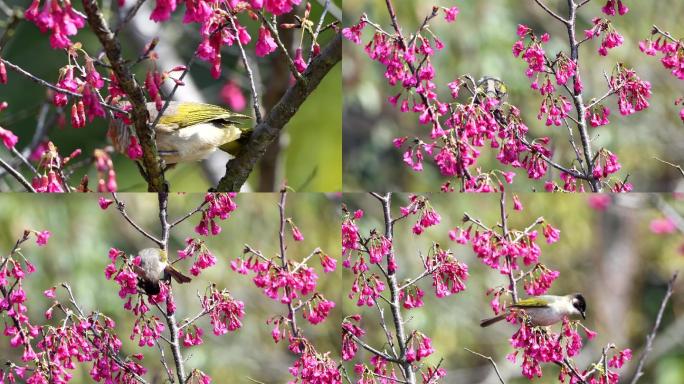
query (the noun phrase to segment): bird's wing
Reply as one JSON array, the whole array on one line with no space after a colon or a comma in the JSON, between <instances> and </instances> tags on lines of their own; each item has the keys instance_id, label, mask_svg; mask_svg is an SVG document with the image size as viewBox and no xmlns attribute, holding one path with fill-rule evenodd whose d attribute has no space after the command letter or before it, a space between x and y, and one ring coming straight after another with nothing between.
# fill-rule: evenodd
<instances>
[{"instance_id":1,"label":"bird's wing","mask_svg":"<svg viewBox=\"0 0 684 384\"><path fill-rule=\"evenodd\" d=\"M548 307L548 301L541 297L531 297L529 298L521 299L515 304L508 306L511 308L541 308Z\"/></svg>"},{"instance_id":2,"label":"bird's wing","mask_svg":"<svg viewBox=\"0 0 684 384\"><path fill-rule=\"evenodd\" d=\"M238 123L242 121L251 119L250 116L239 114L219 106L208 104L189 102L171 102L160 119L158 125L161 129L170 130L177 130L188 126L220 120L228 122ZM158 112L155 107L154 103L148 103L148 109L152 122L156 119Z\"/></svg>"},{"instance_id":3,"label":"bird's wing","mask_svg":"<svg viewBox=\"0 0 684 384\"><path fill-rule=\"evenodd\" d=\"M132 265L132 269L137 276L142 277L144 278L146 274L145 272L140 266L136 265Z\"/></svg>"}]
</instances>

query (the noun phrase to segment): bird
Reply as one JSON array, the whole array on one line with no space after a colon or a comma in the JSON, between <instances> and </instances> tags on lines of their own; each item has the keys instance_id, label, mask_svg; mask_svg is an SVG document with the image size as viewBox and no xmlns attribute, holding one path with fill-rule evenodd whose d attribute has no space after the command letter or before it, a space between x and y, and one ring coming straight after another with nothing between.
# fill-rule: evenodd
<instances>
[{"instance_id":1,"label":"bird","mask_svg":"<svg viewBox=\"0 0 684 384\"><path fill-rule=\"evenodd\" d=\"M157 248L147 248L139 251L137 256L140 256L140 265L134 265L133 269L138 277L138 287L142 289L145 293L151 296L156 295L160 293L160 281L169 282L172 276L175 281L181 284L190 282L191 278L183 274L168 263L168 258L167 251Z\"/></svg>"},{"instance_id":2,"label":"bird","mask_svg":"<svg viewBox=\"0 0 684 384\"><path fill-rule=\"evenodd\" d=\"M491 99L495 99L499 100L499 104L503 104L506 100L508 95L506 86L504 82L500 79L496 77L488 76L484 76L478 81L476 90L477 94L482 95L487 98Z\"/></svg>"},{"instance_id":3,"label":"bird","mask_svg":"<svg viewBox=\"0 0 684 384\"><path fill-rule=\"evenodd\" d=\"M244 123L252 118L246 115L240 114L223 107L204 103L171 101L154 128L158 153L168 168L180 163L199 161L205 159L218 149L228 153L230 159L234 158L239 154L251 135L253 130L251 126L245 126ZM131 129L120 119L115 119L109 127L108 136L117 152L127 153L131 138ZM154 103L147 103L150 123L155 121L159 113ZM127 106L126 101L118 106Z\"/></svg>"},{"instance_id":4,"label":"bird","mask_svg":"<svg viewBox=\"0 0 684 384\"><path fill-rule=\"evenodd\" d=\"M506 318L510 313L523 310L529 318L529 322L534 326L549 326L557 323L563 320L566 316L571 319L575 319L579 318L586 319L586 301L582 294L578 293L574 293L565 296L545 295L521 299L515 304L506 307L505 311L497 316L491 318L485 319L480 322L480 327L487 327Z\"/></svg>"}]
</instances>

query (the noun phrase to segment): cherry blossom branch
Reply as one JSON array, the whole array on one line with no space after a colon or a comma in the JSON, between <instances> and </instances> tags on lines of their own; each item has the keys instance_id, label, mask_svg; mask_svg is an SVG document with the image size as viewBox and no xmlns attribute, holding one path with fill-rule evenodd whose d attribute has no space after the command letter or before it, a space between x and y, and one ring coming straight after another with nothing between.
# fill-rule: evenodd
<instances>
[{"instance_id":1,"label":"cherry blossom branch","mask_svg":"<svg viewBox=\"0 0 684 384\"><path fill-rule=\"evenodd\" d=\"M579 133L586 163L586 174L593 192L601 192L601 183L594 178L593 173L594 167L592 150L587 129L586 115L585 113L586 109L583 100L583 94L582 90L575 86L579 90L575 92L573 99L577 113L577 117L579 121L578 128ZM576 65L576 73L573 77L573 81L576 86L579 83L580 64L579 59L579 44L577 43L575 30L577 17L577 7L574 0L567 0L569 9L568 23L566 25L568 33L571 52L570 59L574 61Z\"/></svg>"},{"instance_id":2,"label":"cherry blossom branch","mask_svg":"<svg viewBox=\"0 0 684 384\"><path fill-rule=\"evenodd\" d=\"M507 274L509 279L512 301L513 299L513 304L517 304L518 300L517 282L513 274L513 266L511 256L508 254L506 254L506 261L508 270ZM508 230L506 207L506 192L502 190L500 200L500 209L502 232L502 236L505 241L509 241Z\"/></svg>"},{"instance_id":3,"label":"cherry blossom branch","mask_svg":"<svg viewBox=\"0 0 684 384\"><path fill-rule=\"evenodd\" d=\"M127 365L115 351L114 352L108 344L107 349L107 354L119 367L127 372L132 375L135 380L142 384L146 384L148 382L143 378L141 377ZM78 313L81 318L86 319L87 317L84 311L81 309L76 300L70 285L66 283L62 283L61 285L67 292L69 296L69 300L73 307ZM95 324L90 323L90 329L93 333L94 337L101 338L101 337L94 325ZM88 341L95 347L97 347L91 338L88 338Z\"/></svg>"},{"instance_id":4,"label":"cherry blossom branch","mask_svg":"<svg viewBox=\"0 0 684 384\"><path fill-rule=\"evenodd\" d=\"M175 312L170 312L167 304L167 310L161 312L165 319L169 328L169 342L173 357L179 383L185 383L187 377L185 374L184 361L182 357L180 349L179 330L175 316ZM162 242L160 246L161 249L168 252L169 233L171 227L168 221L168 192L163 191L158 193L159 213L159 217L161 229L161 238ZM172 295L170 287L168 295Z\"/></svg>"},{"instance_id":5,"label":"cherry blossom branch","mask_svg":"<svg viewBox=\"0 0 684 384\"><path fill-rule=\"evenodd\" d=\"M390 362L399 363L400 363L400 360L392 357L386 353L379 350L371 346L363 341L359 338L352 334L350 334L353 340L363 348L367 350L367 351L384 359Z\"/></svg>"},{"instance_id":6,"label":"cherry blossom branch","mask_svg":"<svg viewBox=\"0 0 684 384\"><path fill-rule=\"evenodd\" d=\"M280 192L280 200L278 205L280 222L279 233L280 260L282 269L286 271L289 275L290 271L286 251L287 249L285 236L286 220L285 212L287 192L287 187L284 185ZM300 336L299 328L297 326L296 312L293 306L292 301L288 301L287 306L289 323L295 338ZM291 287L285 286L286 296L290 297L291 293Z\"/></svg>"},{"instance_id":7,"label":"cherry blossom branch","mask_svg":"<svg viewBox=\"0 0 684 384\"><path fill-rule=\"evenodd\" d=\"M265 117L262 122L255 127L253 133L243 149L237 157L226 164L226 171L216 187L216 191L238 191L245 182L258 161L264 154L270 145L279 135L281 131L332 68L341 60L341 52L342 44L341 35L337 34L333 39L311 63L302 75L305 81L293 84Z\"/></svg>"},{"instance_id":8,"label":"cherry blossom branch","mask_svg":"<svg viewBox=\"0 0 684 384\"><path fill-rule=\"evenodd\" d=\"M676 43L680 40L675 39L669 32L664 31L656 25L653 25L653 31L665 37L671 41Z\"/></svg>"},{"instance_id":9,"label":"cherry blossom branch","mask_svg":"<svg viewBox=\"0 0 684 384\"><path fill-rule=\"evenodd\" d=\"M668 282L667 290L661 302L660 307L655 322L651 331L646 338L646 345L639 360L636 371L630 383L631 384L636 384L643 374L644 374L643 369L647 358L652 349L653 340L654 340L661 323L664 312L668 302L673 293L674 288L674 284L678 276L678 272L675 272Z\"/></svg>"},{"instance_id":10,"label":"cherry blossom branch","mask_svg":"<svg viewBox=\"0 0 684 384\"><path fill-rule=\"evenodd\" d=\"M314 49L316 45L318 37L321 31L326 15L328 14L331 3L331 0L324 0L323 9L320 16L319 20L313 33L312 39L309 51L309 59L307 64L310 64L314 57Z\"/></svg>"},{"instance_id":11,"label":"cherry blossom branch","mask_svg":"<svg viewBox=\"0 0 684 384\"><path fill-rule=\"evenodd\" d=\"M388 286L390 293L390 308L393 319L399 353L399 364L402 370L404 377L408 383L414 384L416 380L415 375L410 362L406 358L407 347L406 344L406 333L404 327L404 323L399 300L399 286L397 280L396 273L393 269L389 269L387 274ZM383 196L374 193L373 196L381 202L385 226L385 236L391 243L393 239L393 222L391 212L392 193L388 193ZM390 249L390 258L393 257L394 249L393 244ZM387 0L390 6L392 1Z\"/></svg>"},{"instance_id":12,"label":"cherry blossom branch","mask_svg":"<svg viewBox=\"0 0 684 384\"><path fill-rule=\"evenodd\" d=\"M278 47L285 58L286 62L287 62L291 72L295 79L299 82L306 82L306 80L298 70L292 58L287 49L282 41L278 32L272 23L264 16L262 11L256 13L263 24L269 31L273 37Z\"/></svg>"},{"instance_id":13,"label":"cherry blossom branch","mask_svg":"<svg viewBox=\"0 0 684 384\"><path fill-rule=\"evenodd\" d=\"M121 88L127 94L132 107L132 115L136 133L143 151L142 160L145 171L145 178L148 184L148 192L158 192L168 190L168 185L165 180L160 158L157 149L153 126L148 125L149 117L144 92L132 75L122 56L120 43L109 27L100 10L96 0L83 0L84 11L87 15L87 21L100 41L104 49Z\"/></svg>"},{"instance_id":14,"label":"cherry blossom branch","mask_svg":"<svg viewBox=\"0 0 684 384\"><path fill-rule=\"evenodd\" d=\"M21 75L41 85L42 86L67 95L78 98L82 98L84 96L79 93L70 91L59 87L36 76L27 71L21 67L3 58L0 58L0 62L4 63L8 68ZM118 107L100 101L99 104L105 108L128 116L128 112Z\"/></svg>"}]
</instances>

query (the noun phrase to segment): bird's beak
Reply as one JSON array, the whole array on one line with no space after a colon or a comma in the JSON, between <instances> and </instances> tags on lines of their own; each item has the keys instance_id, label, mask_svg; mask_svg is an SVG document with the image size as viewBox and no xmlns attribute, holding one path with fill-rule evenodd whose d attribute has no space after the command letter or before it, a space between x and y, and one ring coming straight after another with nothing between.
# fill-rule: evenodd
<instances>
[{"instance_id":1,"label":"bird's beak","mask_svg":"<svg viewBox=\"0 0 684 384\"><path fill-rule=\"evenodd\" d=\"M585 312L581 312L581 315L584 320L586 320L586 313Z\"/></svg>"}]
</instances>

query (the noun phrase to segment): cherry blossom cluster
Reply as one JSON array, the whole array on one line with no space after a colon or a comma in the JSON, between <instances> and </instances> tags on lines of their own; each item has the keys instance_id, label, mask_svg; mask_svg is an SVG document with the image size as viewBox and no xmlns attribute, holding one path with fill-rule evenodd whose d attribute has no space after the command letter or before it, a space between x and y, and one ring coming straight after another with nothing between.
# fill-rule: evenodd
<instances>
[{"instance_id":1,"label":"cherry blossom cluster","mask_svg":"<svg viewBox=\"0 0 684 384\"><path fill-rule=\"evenodd\" d=\"M8 339L10 347L22 350L21 362L9 362L6 369L0 370L0 382L55 383L67 383L74 377L76 368L82 363L92 363L88 374L96 382L132 383L147 371L141 364L143 358L142 354L127 356L121 354L122 343L116 333L114 320L100 313L85 314L75 301L70 287L66 284L62 285L68 294L69 302L58 301L55 287L44 290L44 297L52 302L43 314L46 320L54 320L49 324L41 325L29 318L27 306L28 299L24 288L25 280L37 270L20 250L20 246L34 236L39 247L46 245L50 236L50 231L26 230L17 242L9 255L0 259L0 311L7 319L3 333Z\"/></svg>"},{"instance_id":2,"label":"cherry blossom cluster","mask_svg":"<svg viewBox=\"0 0 684 384\"><path fill-rule=\"evenodd\" d=\"M244 316L244 303L233 298L229 292L225 289L221 291L217 290L215 286L211 285L208 289L201 301L204 311L208 313L214 334L218 336L223 335L230 331L235 331L243 325L241 321ZM195 345L201 344L201 328L195 327L194 341L188 344ZM186 337L191 339L190 333L186 333Z\"/></svg>"},{"instance_id":3,"label":"cherry blossom cluster","mask_svg":"<svg viewBox=\"0 0 684 384\"><path fill-rule=\"evenodd\" d=\"M410 140L405 136L394 139L393 143L398 148L406 146L403 156L404 162L415 171L422 171L425 159L431 159L447 180L442 186L443 191L455 190L450 180L458 179L462 191L496 191L513 182L514 172L499 170L484 171L476 164L487 147L492 149L501 165L526 170L528 178L537 180L547 175L550 166L559 169L560 183L552 179L546 184L546 190L583 191L588 187L596 192L605 186L616 192L631 191L631 184L616 178L612 171L621 169L615 154L604 148L598 150L599 156L594 156L590 143L584 140L573 148L583 147L584 153L576 150L577 159L568 168L554 161L549 137L528 139L529 127L521 120L521 111L486 86L486 76L477 83L470 75L464 75L447 84L449 98L445 98L441 89L434 81L437 69L432 65L432 57L444 49L444 44L429 27L431 21L442 13L446 22L454 22L459 12L457 7L447 8L435 6L416 32L410 35L403 35L391 1L387 5L394 31L389 32L363 14L358 23L343 29L343 36L355 44L362 44L364 29L371 28L374 32L364 48L368 56L385 67L384 75L389 85L400 87L398 93L393 93L387 100L402 112L417 114L418 123L431 128L429 138L419 137ZM547 126L567 126L571 131L573 122L583 138L588 136L587 125L597 127L609 125L610 110L603 103L609 96L616 95L621 114L626 115L646 109L651 95L650 84L640 79L633 70L619 63L608 85L607 95L584 102L582 97L584 90L576 52L579 46L593 39L601 39L599 54L605 56L609 50L620 46L624 40L608 18L594 18L592 27L585 31L585 39L580 41L572 37L570 50L549 54L545 46L552 37L547 33L537 34L527 25L519 25L517 29L518 40L513 44L513 54L527 63L526 76L532 80L531 87L542 95L538 118ZM623 1L609 0L601 9L608 16L623 15L630 11ZM576 20L575 9L571 13L571 19L563 19L547 7L542 7L561 21L573 32ZM608 170L596 163L601 155L612 162Z\"/></svg>"},{"instance_id":4,"label":"cherry blossom cluster","mask_svg":"<svg viewBox=\"0 0 684 384\"><path fill-rule=\"evenodd\" d=\"M469 244L476 255L485 265L508 277L507 285L490 288L486 294L494 297L489 304L496 316L505 312L507 321L514 324L519 324L520 328L511 336L510 344L516 350L508 355L507 359L515 363L520 359L523 376L531 379L543 376L542 363L555 363L561 367L559 381L573 383L583 382L592 383L617 383L619 378L617 373L609 369L602 373L595 368L599 363L585 370L579 370L572 359L578 355L583 345L583 341L578 331L581 327L591 341L597 334L588 329L580 321L564 318L560 333L555 333L550 327L532 326L524 310L506 310L519 301L518 284L522 282L524 290L529 296L537 296L546 294L555 280L559 279L560 273L551 269L541 262L541 248L537 243L540 239L538 228L541 227L542 236L549 245L560 241L560 230L549 224L541 217L523 230L509 229L507 225L506 196L502 193L501 202L501 223L495 227L488 227L480 220L466 213L463 218L464 223L449 232L450 238L460 244ZM631 351L627 349L615 354L608 366L617 369L631 356ZM520 211L524 209L519 199L514 195L514 211ZM616 349L612 344L604 350L603 359L607 359L608 350Z\"/></svg>"},{"instance_id":5,"label":"cherry blossom cluster","mask_svg":"<svg viewBox=\"0 0 684 384\"><path fill-rule=\"evenodd\" d=\"M435 71L430 58L443 49L444 45L440 39L432 34L423 37L422 30L408 38L399 34L389 34L363 14L359 23L343 30L343 35L352 42L361 44L363 31L368 25L375 29L373 37L364 49L370 58L386 67L385 77L391 86L401 85L400 92L390 97L388 101L402 112L417 114L420 124L431 126L429 141L417 138L409 142L408 137L400 137L392 141L398 149L408 142L408 146L403 156L404 162L415 171L422 171L426 156L432 158L443 176L448 178L455 177L461 180L461 189L468 191L494 191L501 181L508 183L513 181L514 173L497 171L483 173L476 163L484 148L488 146L499 151L497 158L502 164L527 169L530 177L539 179L546 173L546 165L540 165L540 156L550 156L547 139L529 143L523 139L529 129L517 118L506 122L498 121L495 116L501 107L501 101L478 90L478 86L470 76L463 76L447 84L450 100L442 98L434 81ZM454 22L458 13L458 8L442 8L447 22ZM467 89L472 98L470 102L461 104L458 100L462 89ZM437 16L440 8L435 7L425 23ZM451 190L450 182L446 182L441 189Z\"/></svg>"},{"instance_id":6,"label":"cherry blossom cluster","mask_svg":"<svg viewBox=\"0 0 684 384\"><path fill-rule=\"evenodd\" d=\"M60 155L56 146L51 142L47 142L44 146L40 146L31 154L31 158L37 159L37 169L38 173L32 178L32 185L37 192L44 192L48 193L57 192L64 192L71 188L68 184L64 172L65 166L69 164L73 159L81 154L81 150L77 149L68 156L64 157ZM116 187L116 175L113 170L109 174L110 185ZM87 191L87 185L82 184L81 191ZM97 184L102 186L105 187L105 184Z\"/></svg>"},{"instance_id":7,"label":"cherry blossom cluster","mask_svg":"<svg viewBox=\"0 0 684 384\"><path fill-rule=\"evenodd\" d=\"M651 38L640 42L639 47L642 52L650 56L661 56L660 60L662 64L666 69L670 70L673 75L680 80L684 80L684 39L675 39L672 35L667 32L662 31L658 28L654 27ZM675 105L684 105L684 95L675 100ZM684 106L680 111L680 118L684 123Z\"/></svg>"},{"instance_id":8,"label":"cherry blossom cluster","mask_svg":"<svg viewBox=\"0 0 684 384\"><path fill-rule=\"evenodd\" d=\"M435 353L430 337L419 330L405 332L400 307L407 311L422 307L425 292L418 284L419 280L431 278L436 297L441 298L463 291L468 277L468 266L456 259L452 252L435 244L421 260L424 270L416 277L399 282L396 275L400 270L400 261L395 254L392 241L394 224L402 220L408 220L412 217L417 218L411 230L414 236L420 236L425 230L438 224L442 218L425 196L410 195L408 204L400 209L400 216L394 219L390 216L385 216L386 232L371 229L366 236L361 234L358 223L365 217L362 210L350 211L343 206L344 215L341 226L343 266L351 271L354 277L348 297L355 300L358 307L376 308L380 311L385 302L390 302L396 306L389 311L394 319L394 324L402 323L401 329L395 329L398 339L394 341L388 333L387 345L398 345L401 353L384 351L372 348L362 340L367 331L363 327L361 314L347 316L342 323L342 358L346 361L354 361L360 346L370 352L369 363L356 362L354 370L359 383L389 383L399 379L414 383L413 375L420 371L424 383L433 383L447 374L443 368L425 363L421 360ZM391 215L391 194L383 196L374 195L381 202L386 215ZM383 327L389 327L392 322L385 323L385 316L380 316Z\"/></svg>"},{"instance_id":9,"label":"cherry blossom cluster","mask_svg":"<svg viewBox=\"0 0 684 384\"><path fill-rule=\"evenodd\" d=\"M241 328L244 315L244 303L234 298L228 290L217 288L215 284L210 284L200 298L201 312L194 317L185 319L177 325L174 316L178 309L175 302L170 281L161 280L159 293L155 295L147 295L140 287L139 273L142 258L138 255L129 255L125 252L112 247L109 252L110 263L105 267L105 276L107 280L113 280L119 287L118 295L124 301L124 309L130 311L136 318L130 337L131 341L135 339L140 347L159 347L161 342L175 343L187 348L203 344L204 329L194 323L201 317L208 317L215 335L220 336ZM221 229L215 221L228 219L237 206L234 193L208 193L198 206L185 215L171 223L166 222L166 210L161 216L166 223L163 227L172 228L192 216L201 214L200 222L194 230L202 236L217 235ZM206 269L216 264L216 259L207 246L204 240L199 238L187 238L183 249L178 250L176 260L168 260L169 265L173 265L184 260L194 260L189 270L191 275L197 277ZM102 209L107 209L114 204L124 217L132 223L125 210L125 203L121 201L113 193L114 201L101 196L97 202ZM196 369L190 376L202 382L209 382L209 376ZM177 329L177 333L171 342L163 333L167 330ZM141 231L145 235L156 242L160 241ZM202 230L211 227L219 230ZM155 308L159 309L160 314L154 313ZM159 206L167 207L165 202ZM184 362L175 361L177 365Z\"/></svg>"},{"instance_id":10,"label":"cherry blossom cluster","mask_svg":"<svg viewBox=\"0 0 684 384\"><path fill-rule=\"evenodd\" d=\"M285 217L286 188L282 188L279 206L280 212L280 227L279 238L280 252L269 259L263 253L246 245L242 255L229 263L231 269L241 275L253 274L252 281L256 287L262 290L265 296L284 305L287 312L285 315L276 315L266 321L273 326L271 334L275 344L285 339L289 350L297 356L297 360L289 368L289 372L294 378L290 383L315 384L342 384L337 362L330 357L330 352L320 352L305 335L303 327L297 322L298 314L312 325L320 324L326 320L336 305L334 301L328 299L317 290L318 272L308 263L315 259L326 274L335 271L337 261L317 248L298 262L287 254L287 242L284 229L289 225L293 241L302 241L304 237L292 218Z\"/></svg>"},{"instance_id":11,"label":"cherry blossom cluster","mask_svg":"<svg viewBox=\"0 0 684 384\"><path fill-rule=\"evenodd\" d=\"M46 0L42 1L43 5L41 10L41 0L33 0L31 4L24 14L26 19L36 25L42 33L50 32L50 43L53 49L64 49L69 47L73 44L69 37L77 34L79 29L85 27L85 16L74 10L69 0Z\"/></svg>"}]
</instances>

